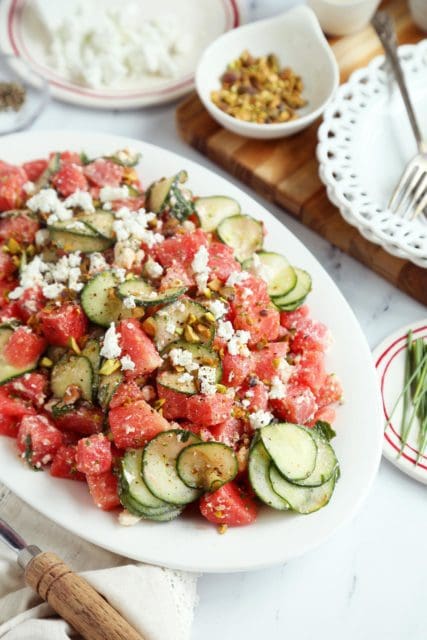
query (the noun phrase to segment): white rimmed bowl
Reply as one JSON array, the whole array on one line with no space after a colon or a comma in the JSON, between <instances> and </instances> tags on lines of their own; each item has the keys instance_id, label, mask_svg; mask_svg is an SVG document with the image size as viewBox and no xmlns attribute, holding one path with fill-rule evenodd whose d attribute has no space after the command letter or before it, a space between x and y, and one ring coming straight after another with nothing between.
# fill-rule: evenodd
<instances>
[{"instance_id":1,"label":"white rimmed bowl","mask_svg":"<svg viewBox=\"0 0 427 640\"><path fill-rule=\"evenodd\" d=\"M349 35L361 30L366 27L371 19L380 3L380 0L308 0L308 4L314 11L318 19L323 30L330 35L340 36Z\"/></svg>"},{"instance_id":2,"label":"white rimmed bowl","mask_svg":"<svg viewBox=\"0 0 427 640\"><path fill-rule=\"evenodd\" d=\"M323 34L315 14L308 7L300 6L273 18L261 21L235 29L221 36L207 48L201 58L196 71L196 87L199 97L212 117L225 128L240 135L251 138L270 139L290 136L307 127L320 116L335 92L339 82L338 67L334 56ZM281 65L292 68L302 79L305 87L303 95L307 101L307 105L298 111L299 117L289 122L273 124L261 124L246 122L230 116L217 107L211 100L211 92L220 87L220 78L228 64L239 56L246 48L252 55L257 56L273 53L277 55Z\"/></svg>"}]
</instances>

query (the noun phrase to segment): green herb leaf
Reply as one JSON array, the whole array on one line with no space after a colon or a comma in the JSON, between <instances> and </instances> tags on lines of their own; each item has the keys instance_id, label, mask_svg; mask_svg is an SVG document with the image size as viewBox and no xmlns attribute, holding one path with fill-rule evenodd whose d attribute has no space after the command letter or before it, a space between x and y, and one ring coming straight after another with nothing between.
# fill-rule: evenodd
<instances>
[{"instance_id":1,"label":"green herb leaf","mask_svg":"<svg viewBox=\"0 0 427 640\"><path fill-rule=\"evenodd\" d=\"M336 433L331 426L329 422L320 420L318 420L315 424L314 429L316 429L320 435L326 439L328 442L336 436Z\"/></svg>"}]
</instances>

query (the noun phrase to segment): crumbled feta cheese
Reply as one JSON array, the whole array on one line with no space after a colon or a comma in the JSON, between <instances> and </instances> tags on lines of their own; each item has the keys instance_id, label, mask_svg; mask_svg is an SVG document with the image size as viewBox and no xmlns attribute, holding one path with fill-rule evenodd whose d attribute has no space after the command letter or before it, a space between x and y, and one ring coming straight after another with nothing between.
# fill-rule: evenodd
<instances>
[{"instance_id":1,"label":"crumbled feta cheese","mask_svg":"<svg viewBox=\"0 0 427 640\"><path fill-rule=\"evenodd\" d=\"M249 415L249 420L250 424L253 429L258 429L266 426L271 423L274 417L272 413L268 411L259 410Z\"/></svg>"},{"instance_id":2,"label":"crumbled feta cheese","mask_svg":"<svg viewBox=\"0 0 427 640\"><path fill-rule=\"evenodd\" d=\"M117 279L119 283L123 283L125 281L126 275L126 271L124 268L116 267L113 269L113 273Z\"/></svg>"},{"instance_id":3,"label":"crumbled feta cheese","mask_svg":"<svg viewBox=\"0 0 427 640\"><path fill-rule=\"evenodd\" d=\"M206 288L209 277L210 271L208 264L209 258L209 254L207 248L203 245L201 245L195 255L193 259L191 264L193 271L196 275L195 279L197 284L199 293L203 292Z\"/></svg>"},{"instance_id":4,"label":"crumbled feta cheese","mask_svg":"<svg viewBox=\"0 0 427 640\"><path fill-rule=\"evenodd\" d=\"M136 307L135 298L133 295L129 295L123 299L123 306L128 309L132 309Z\"/></svg>"},{"instance_id":5,"label":"crumbled feta cheese","mask_svg":"<svg viewBox=\"0 0 427 640\"><path fill-rule=\"evenodd\" d=\"M227 341L231 339L233 337L234 333L234 329L232 323L229 321L221 321L221 319L218 323L217 328L217 334L219 338L222 338Z\"/></svg>"},{"instance_id":6,"label":"crumbled feta cheese","mask_svg":"<svg viewBox=\"0 0 427 640\"><path fill-rule=\"evenodd\" d=\"M54 299L58 297L66 287L62 284L58 283L52 283L54 284L49 284L44 286L42 289L43 294L45 298L50 299Z\"/></svg>"},{"instance_id":7,"label":"crumbled feta cheese","mask_svg":"<svg viewBox=\"0 0 427 640\"><path fill-rule=\"evenodd\" d=\"M146 213L144 209L141 209L136 212L130 210L126 207L121 207L115 214L115 220L113 223L113 229L116 235L118 241L123 241L132 240L138 243L144 242L150 248L156 244L163 241L164 237L160 234L148 229L148 223L156 218L155 214L150 212Z\"/></svg>"},{"instance_id":8,"label":"crumbled feta cheese","mask_svg":"<svg viewBox=\"0 0 427 640\"><path fill-rule=\"evenodd\" d=\"M106 211L111 211L112 209L112 203L110 202L106 202L102 205L102 209Z\"/></svg>"},{"instance_id":9,"label":"crumbled feta cheese","mask_svg":"<svg viewBox=\"0 0 427 640\"><path fill-rule=\"evenodd\" d=\"M94 252L90 254L89 274L92 275L103 271L109 269L109 266L102 254L98 252Z\"/></svg>"},{"instance_id":10,"label":"crumbled feta cheese","mask_svg":"<svg viewBox=\"0 0 427 640\"><path fill-rule=\"evenodd\" d=\"M193 379L193 378L189 373L185 372L184 371L177 379L177 381L180 383L185 384L192 381Z\"/></svg>"},{"instance_id":11,"label":"crumbled feta cheese","mask_svg":"<svg viewBox=\"0 0 427 640\"><path fill-rule=\"evenodd\" d=\"M129 195L129 188L125 185L121 187L117 187L105 186L101 188L99 195L100 200L104 203L107 202L111 202L118 199L126 199Z\"/></svg>"},{"instance_id":12,"label":"crumbled feta cheese","mask_svg":"<svg viewBox=\"0 0 427 640\"><path fill-rule=\"evenodd\" d=\"M185 367L186 371L191 372L199 368L198 363L193 360L193 354L188 350L183 349L179 348L172 348L168 355L171 361L174 366L180 366Z\"/></svg>"},{"instance_id":13,"label":"crumbled feta cheese","mask_svg":"<svg viewBox=\"0 0 427 640\"><path fill-rule=\"evenodd\" d=\"M50 213L52 214L48 219L48 223L51 224L60 220L72 219L72 211L66 208L60 200L56 191L51 188L47 188L41 190L27 201L26 205L30 210L35 212L39 211L43 213Z\"/></svg>"},{"instance_id":14,"label":"crumbled feta cheese","mask_svg":"<svg viewBox=\"0 0 427 640\"><path fill-rule=\"evenodd\" d=\"M35 243L37 247L39 247L44 246L47 242L49 238L49 233L48 229L43 228L38 230L37 231L35 235Z\"/></svg>"},{"instance_id":15,"label":"crumbled feta cheese","mask_svg":"<svg viewBox=\"0 0 427 640\"><path fill-rule=\"evenodd\" d=\"M235 286L237 284L242 284L249 276L249 274L245 271L235 271L231 273L226 282L226 286L231 287Z\"/></svg>"},{"instance_id":16,"label":"crumbled feta cheese","mask_svg":"<svg viewBox=\"0 0 427 640\"><path fill-rule=\"evenodd\" d=\"M249 351L246 345L250 339L250 332L243 330L238 330L230 340L228 340L227 345L230 355L249 355Z\"/></svg>"},{"instance_id":17,"label":"crumbled feta cheese","mask_svg":"<svg viewBox=\"0 0 427 640\"><path fill-rule=\"evenodd\" d=\"M146 272L148 276L154 279L160 277L163 273L163 268L159 263L155 261L150 257L149 257L144 267Z\"/></svg>"},{"instance_id":18,"label":"crumbled feta cheese","mask_svg":"<svg viewBox=\"0 0 427 640\"><path fill-rule=\"evenodd\" d=\"M208 303L208 307L211 313L214 315L215 319L218 319L222 317L226 314L228 310L228 306L221 301L219 300L213 300Z\"/></svg>"},{"instance_id":19,"label":"crumbled feta cheese","mask_svg":"<svg viewBox=\"0 0 427 640\"><path fill-rule=\"evenodd\" d=\"M28 181L24 183L22 187L23 191L27 194L30 195L34 194L35 190L35 186L34 182Z\"/></svg>"},{"instance_id":20,"label":"crumbled feta cheese","mask_svg":"<svg viewBox=\"0 0 427 640\"><path fill-rule=\"evenodd\" d=\"M196 227L194 223L190 220L185 220L182 224L183 228L187 231L191 233L195 231Z\"/></svg>"},{"instance_id":21,"label":"crumbled feta cheese","mask_svg":"<svg viewBox=\"0 0 427 640\"><path fill-rule=\"evenodd\" d=\"M261 260L258 255L255 253L253 254L252 265L252 269L253 273L268 283L269 281L268 273L267 268L263 265Z\"/></svg>"},{"instance_id":22,"label":"crumbled feta cheese","mask_svg":"<svg viewBox=\"0 0 427 640\"><path fill-rule=\"evenodd\" d=\"M86 212L91 213L95 211L92 198L89 192L78 189L74 193L67 197L64 203L65 207L72 208L80 208Z\"/></svg>"},{"instance_id":23,"label":"crumbled feta cheese","mask_svg":"<svg viewBox=\"0 0 427 640\"><path fill-rule=\"evenodd\" d=\"M286 358L282 357L280 360L278 368L278 372L282 381L282 382L286 383L289 379L294 371L295 367L291 365L287 362Z\"/></svg>"},{"instance_id":24,"label":"crumbled feta cheese","mask_svg":"<svg viewBox=\"0 0 427 640\"><path fill-rule=\"evenodd\" d=\"M242 297L245 299L249 297L252 293L252 290L246 287L245 286L242 292Z\"/></svg>"},{"instance_id":25,"label":"crumbled feta cheese","mask_svg":"<svg viewBox=\"0 0 427 640\"><path fill-rule=\"evenodd\" d=\"M131 371L135 370L135 364L130 357L131 356L126 355L122 357L121 357L120 361L122 370L126 371L127 370Z\"/></svg>"},{"instance_id":26,"label":"crumbled feta cheese","mask_svg":"<svg viewBox=\"0 0 427 640\"><path fill-rule=\"evenodd\" d=\"M246 409L250 406L250 400L248 398L244 398L241 402L242 406Z\"/></svg>"},{"instance_id":27,"label":"crumbled feta cheese","mask_svg":"<svg viewBox=\"0 0 427 640\"><path fill-rule=\"evenodd\" d=\"M168 319L165 326L166 332L172 335L175 333L176 329L176 322L172 319Z\"/></svg>"},{"instance_id":28,"label":"crumbled feta cheese","mask_svg":"<svg viewBox=\"0 0 427 640\"><path fill-rule=\"evenodd\" d=\"M106 332L104 336L103 344L100 353L101 356L108 359L112 359L119 358L121 354L121 348L119 344L119 335L116 331L115 324L116 323L112 322Z\"/></svg>"},{"instance_id":29,"label":"crumbled feta cheese","mask_svg":"<svg viewBox=\"0 0 427 640\"><path fill-rule=\"evenodd\" d=\"M78 292L83 288L83 283L80 282L81 274L80 266L81 260L79 252L75 252L62 257L55 263L44 262L41 257L37 255L21 270L19 286L9 293L10 299L16 299L20 297L25 290L40 286L46 298L52 299L59 295L65 287Z\"/></svg>"},{"instance_id":30,"label":"crumbled feta cheese","mask_svg":"<svg viewBox=\"0 0 427 640\"><path fill-rule=\"evenodd\" d=\"M200 393L207 395L212 395L216 393L216 370L214 367L206 366L200 366L198 370L198 378L200 386Z\"/></svg>"},{"instance_id":31,"label":"crumbled feta cheese","mask_svg":"<svg viewBox=\"0 0 427 640\"><path fill-rule=\"evenodd\" d=\"M142 518L138 516L136 516L125 509L119 514L118 519L119 523L123 526L132 526L138 523Z\"/></svg>"},{"instance_id":32,"label":"crumbled feta cheese","mask_svg":"<svg viewBox=\"0 0 427 640\"><path fill-rule=\"evenodd\" d=\"M282 380L277 376L273 376L271 387L269 393L269 399L281 399L285 397L286 393L286 387Z\"/></svg>"}]
</instances>

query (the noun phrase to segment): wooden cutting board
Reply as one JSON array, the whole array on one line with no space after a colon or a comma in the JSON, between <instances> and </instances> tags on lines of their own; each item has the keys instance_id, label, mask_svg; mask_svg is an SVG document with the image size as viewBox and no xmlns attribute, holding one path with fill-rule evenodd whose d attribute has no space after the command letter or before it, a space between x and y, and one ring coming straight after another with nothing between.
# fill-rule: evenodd
<instances>
[{"instance_id":1,"label":"wooden cutting board","mask_svg":"<svg viewBox=\"0 0 427 640\"><path fill-rule=\"evenodd\" d=\"M328 200L325 189L318 176L318 163L315 156L319 121L304 131L290 138L272 141L249 140L225 130L212 119L194 92L177 107L176 117L178 130L185 141L265 197L281 206L307 226L321 235L330 242L361 262L417 300L427 305L427 270L390 255L381 248L365 239L356 229L343 220L337 208ZM341 82L345 81L354 70L364 66L374 57L382 52L381 46L372 28L368 27L355 35L339 38L331 38L330 43L340 67ZM407 7L407 0L388 0L381 6L393 15L400 43L414 43L426 36L413 23Z\"/></svg>"}]
</instances>

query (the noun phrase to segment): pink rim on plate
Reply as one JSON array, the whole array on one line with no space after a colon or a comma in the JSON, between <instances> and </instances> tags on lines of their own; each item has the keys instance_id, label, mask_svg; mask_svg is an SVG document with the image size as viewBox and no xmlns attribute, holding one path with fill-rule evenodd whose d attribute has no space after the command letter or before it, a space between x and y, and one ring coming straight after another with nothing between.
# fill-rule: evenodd
<instances>
[{"instance_id":1,"label":"pink rim on plate","mask_svg":"<svg viewBox=\"0 0 427 640\"><path fill-rule=\"evenodd\" d=\"M406 474L419 481L427 484L427 450L420 456L418 462L417 430L414 425L407 442L403 448L400 433L401 409L400 405L391 416L396 401L403 387L405 354L408 331L411 329L415 338L423 337L427 338L427 319L403 327L385 339L374 351L375 364L379 378L384 418L384 430L383 453L386 458Z\"/></svg>"},{"instance_id":2,"label":"pink rim on plate","mask_svg":"<svg viewBox=\"0 0 427 640\"><path fill-rule=\"evenodd\" d=\"M49 82L54 96L64 101L101 108L126 108L163 103L183 95L193 87L194 81L194 73L188 73L177 79L165 81L163 86L136 90L121 90L113 91L93 89L71 83L57 73L53 69L37 60L28 48L26 43L22 18L23 12L30 0L4 0L0 9L0 46L4 52L11 53L25 60L35 71ZM237 27L241 21L236 0L215 0L224 15L224 32Z\"/></svg>"}]
</instances>

